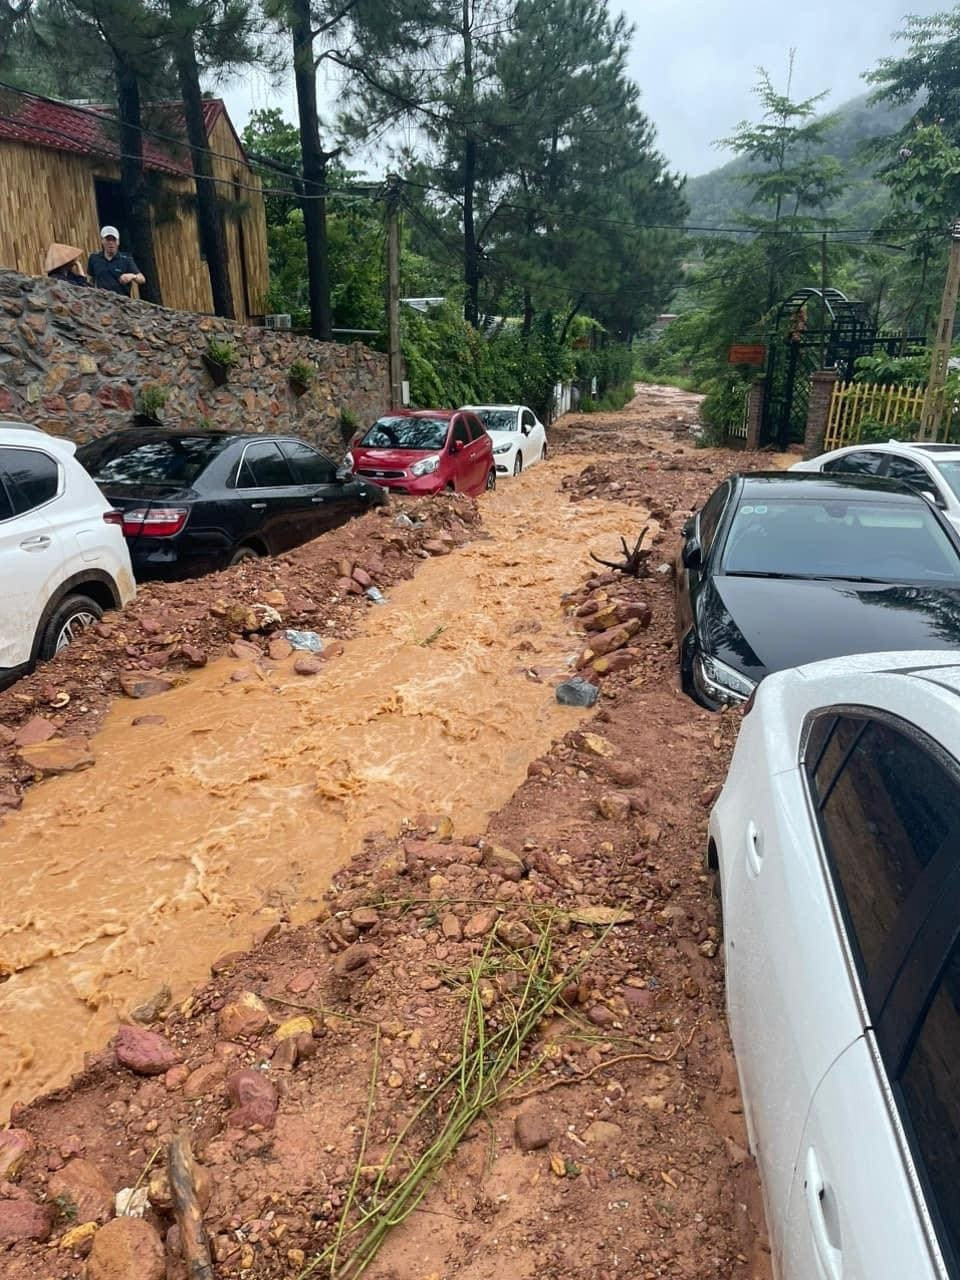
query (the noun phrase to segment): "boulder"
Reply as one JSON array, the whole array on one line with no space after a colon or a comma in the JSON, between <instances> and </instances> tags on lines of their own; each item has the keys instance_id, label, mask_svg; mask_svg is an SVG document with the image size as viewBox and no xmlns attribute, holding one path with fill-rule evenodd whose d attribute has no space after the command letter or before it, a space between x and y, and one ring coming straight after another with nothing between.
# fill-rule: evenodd
<instances>
[{"instance_id":1,"label":"boulder","mask_svg":"<svg viewBox=\"0 0 960 1280\"><path fill-rule=\"evenodd\" d=\"M105 1223L113 1216L114 1196L113 1188L95 1165L83 1158L73 1158L61 1169L51 1175L48 1191L50 1198L64 1205L72 1205L76 1212L75 1221L79 1223L96 1222Z\"/></svg>"},{"instance_id":2,"label":"boulder","mask_svg":"<svg viewBox=\"0 0 960 1280\"><path fill-rule=\"evenodd\" d=\"M156 1230L142 1218L123 1217L111 1220L96 1233L87 1264L87 1280L165 1280L166 1266L163 1244Z\"/></svg>"},{"instance_id":3,"label":"boulder","mask_svg":"<svg viewBox=\"0 0 960 1280\"><path fill-rule=\"evenodd\" d=\"M227 1004L218 1014L218 1025L221 1036L227 1040L233 1040L239 1037L248 1038L258 1036L270 1025L271 1019L266 1005L254 992L245 991L236 999Z\"/></svg>"},{"instance_id":4,"label":"boulder","mask_svg":"<svg viewBox=\"0 0 960 1280\"><path fill-rule=\"evenodd\" d=\"M29 1199L16 1199L14 1200L0 1200L0 1244L18 1241L47 1241L52 1231L54 1216L54 1206L50 1204L39 1204Z\"/></svg>"},{"instance_id":5,"label":"boulder","mask_svg":"<svg viewBox=\"0 0 960 1280\"><path fill-rule=\"evenodd\" d=\"M227 1081L227 1093L234 1105L227 1117L227 1123L230 1128L253 1129L272 1129L275 1124L278 1101L277 1091L265 1074L252 1069L245 1069L232 1074Z\"/></svg>"},{"instance_id":6,"label":"boulder","mask_svg":"<svg viewBox=\"0 0 960 1280\"><path fill-rule=\"evenodd\" d=\"M175 683L173 679L139 672L122 672L119 678L122 691L127 696L136 699L151 697L169 691L174 688Z\"/></svg>"},{"instance_id":7,"label":"boulder","mask_svg":"<svg viewBox=\"0 0 960 1280\"><path fill-rule=\"evenodd\" d=\"M20 749L19 756L24 762L44 776L51 776L83 770L93 765L95 761L87 739L80 737L52 738Z\"/></svg>"},{"instance_id":8,"label":"boulder","mask_svg":"<svg viewBox=\"0 0 960 1280\"><path fill-rule=\"evenodd\" d=\"M114 1043L117 1063L140 1075L161 1075L179 1062L180 1056L167 1039L158 1033L140 1027L122 1026L117 1033Z\"/></svg>"},{"instance_id":9,"label":"boulder","mask_svg":"<svg viewBox=\"0 0 960 1280\"><path fill-rule=\"evenodd\" d=\"M0 1180L13 1180L19 1175L26 1161L36 1148L36 1143L31 1134L24 1130L14 1128L0 1131Z\"/></svg>"}]
</instances>

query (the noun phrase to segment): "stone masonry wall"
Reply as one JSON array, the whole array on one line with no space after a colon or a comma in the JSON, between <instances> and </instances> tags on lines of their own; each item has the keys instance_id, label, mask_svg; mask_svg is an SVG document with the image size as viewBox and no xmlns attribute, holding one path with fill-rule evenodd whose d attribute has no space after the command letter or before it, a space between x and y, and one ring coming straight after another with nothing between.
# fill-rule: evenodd
<instances>
[{"instance_id":1,"label":"stone masonry wall","mask_svg":"<svg viewBox=\"0 0 960 1280\"><path fill-rule=\"evenodd\" d=\"M168 397L158 415L165 424L295 434L313 441L338 458L343 450L342 410L352 414L360 424L370 423L388 407L387 356L358 344L319 343L307 338L238 324L212 316L181 313L100 291L0 270L0 419L27 421L51 433L82 442L109 431L134 425L138 394L146 387L162 387ZM233 344L240 358L223 386L216 386L202 359L210 337ZM307 389L299 394L290 381L290 367L295 360L309 363L316 371Z\"/></svg>"}]
</instances>

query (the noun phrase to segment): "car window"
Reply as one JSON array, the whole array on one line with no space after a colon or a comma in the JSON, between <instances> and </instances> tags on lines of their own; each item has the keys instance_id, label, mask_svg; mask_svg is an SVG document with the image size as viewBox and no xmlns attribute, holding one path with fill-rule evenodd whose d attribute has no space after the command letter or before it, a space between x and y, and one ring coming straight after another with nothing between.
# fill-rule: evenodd
<instances>
[{"instance_id":1,"label":"car window","mask_svg":"<svg viewBox=\"0 0 960 1280\"><path fill-rule=\"evenodd\" d=\"M2 451L0 451L0 521L10 519L14 514L14 510L11 499L8 495L2 472Z\"/></svg>"},{"instance_id":2,"label":"car window","mask_svg":"<svg viewBox=\"0 0 960 1280\"><path fill-rule=\"evenodd\" d=\"M367 431L360 441L360 445L368 447L418 450L423 449L435 450L443 448L449 429L449 421L445 419L401 417L382 417Z\"/></svg>"},{"instance_id":3,"label":"car window","mask_svg":"<svg viewBox=\"0 0 960 1280\"><path fill-rule=\"evenodd\" d=\"M879 474L888 455L879 451L862 450L847 454L824 464L822 471L832 473Z\"/></svg>"},{"instance_id":4,"label":"car window","mask_svg":"<svg viewBox=\"0 0 960 1280\"><path fill-rule=\"evenodd\" d=\"M486 434L484 429L477 419L472 415L464 413L463 418L466 423L469 439L473 441L480 439Z\"/></svg>"},{"instance_id":5,"label":"car window","mask_svg":"<svg viewBox=\"0 0 960 1280\"><path fill-rule=\"evenodd\" d=\"M282 450L291 466L295 482L301 484L330 484L336 481L336 465L331 459L303 442L282 442Z\"/></svg>"},{"instance_id":6,"label":"car window","mask_svg":"<svg viewBox=\"0 0 960 1280\"><path fill-rule=\"evenodd\" d=\"M23 514L44 504L56 496L59 484L59 466L55 459L41 450L11 447L3 447L0 451L0 467L15 514Z\"/></svg>"},{"instance_id":7,"label":"car window","mask_svg":"<svg viewBox=\"0 0 960 1280\"><path fill-rule=\"evenodd\" d=\"M518 431L518 416L515 410L509 409L485 409L478 412L478 416L488 431L505 431L514 432Z\"/></svg>"},{"instance_id":8,"label":"car window","mask_svg":"<svg viewBox=\"0 0 960 1280\"><path fill-rule=\"evenodd\" d=\"M946 1252L960 1256L960 944L956 944L899 1081L901 1104L914 1140L914 1148L933 1194L933 1210Z\"/></svg>"},{"instance_id":9,"label":"car window","mask_svg":"<svg viewBox=\"0 0 960 1280\"><path fill-rule=\"evenodd\" d=\"M723 512L729 492L729 486L725 483L709 498L700 512L698 521L699 537L703 558L706 558L715 537Z\"/></svg>"},{"instance_id":10,"label":"car window","mask_svg":"<svg viewBox=\"0 0 960 1280\"><path fill-rule=\"evenodd\" d=\"M245 449L240 469L237 488L264 488L288 486L293 483L289 467L276 442L264 442L248 445Z\"/></svg>"},{"instance_id":11,"label":"car window","mask_svg":"<svg viewBox=\"0 0 960 1280\"><path fill-rule=\"evenodd\" d=\"M451 437L453 442L460 441L464 444L469 443L470 437L463 417L456 419Z\"/></svg>"},{"instance_id":12,"label":"car window","mask_svg":"<svg viewBox=\"0 0 960 1280\"><path fill-rule=\"evenodd\" d=\"M928 864L954 828L960 800L960 786L952 773L914 738L883 721L862 717L830 714L831 728L825 742L819 745L818 759L808 758L807 769L837 893L845 911L865 987L877 976L883 947ZM808 741L815 742L820 737L814 725Z\"/></svg>"},{"instance_id":13,"label":"car window","mask_svg":"<svg viewBox=\"0 0 960 1280\"><path fill-rule=\"evenodd\" d=\"M891 454L887 473L888 477L908 483L921 489L934 490L934 482L925 469L913 460Z\"/></svg>"},{"instance_id":14,"label":"car window","mask_svg":"<svg viewBox=\"0 0 960 1280\"><path fill-rule=\"evenodd\" d=\"M193 485L203 470L225 449L225 437L200 434L193 436L152 436L148 433L138 432L91 441L78 449L76 457L99 485L172 485L183 488Z\"/></svg>"},{"instance_id":15,"label":"car window","mask_svg":"<svg viewBox=\"0 0 960 1280\"><path fill-rule=\"evenodd\" d=\"M530 410L526 409L522 413L522 425L532 428L535 424L535 419L533 414Z\"/></svg>"},{"instance_id":16,"label":"car window","mask_svg":"<svg viewBox=\"0 0 960 1280\"><path fill-rule=\"evenodd\" d=\"M936 460L937 469L949 487L955 497L960 497L960 462L952 460Z\"/></svg>"}]
</instances>

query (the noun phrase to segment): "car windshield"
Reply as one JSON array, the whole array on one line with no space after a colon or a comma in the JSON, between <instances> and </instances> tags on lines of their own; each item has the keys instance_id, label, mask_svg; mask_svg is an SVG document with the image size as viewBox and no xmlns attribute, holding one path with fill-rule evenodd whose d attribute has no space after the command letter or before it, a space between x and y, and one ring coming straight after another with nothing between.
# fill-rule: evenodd
<instances>
[{"instance_id":1,"label":"car windshield","mask_svg":"<svg viewBox=\"0 0 960 1280\"><path fill-rule=\"evenodd\" d=\"M954 496L960 498L960 460L935 460L935 465L947 483Z\"/></svg>"},{"instance_id":2,"label":"car windshield","mask_svg":"<svg viewBox=\"0 0 960 1280\"><path fill-rule=\"evenodd\" d=\"M381 418L369 429L360 442L361 446L410 450L433 450L442 448L447 437L449 422L444 419L400 417Z\"/></svg>"},{"instance_id":3,"label":"car windshield","mask_svg":"<svg viewBox=\"0 0 960 1280\"><path fill-rule=\"evenodd\" d=\"M960 586L960 557L932 512L921 503L875 502L837 497L818 500L751 498L743 500L736 512L725 545L721 572L728 575L839 579L852 581L903 582L948 582Z\"/></svg>"},{"instance_id":4,"label":"car windshield","mask_svg":"<svg viewBox=\"0 0 960 1280\"><path fill-rule=\"evenodd\" d=\"M226 446L224 438L198 435L145 439L139 436L92 441L78 449L76 457L99 484L132 485L150 484L190 486L209 463Z\"/></svg>"},{"instance_id":5,"label":"car windshield","mask_svg":"<svg viewBox=\"0 0 960 1280\"><path fill-rule=\"evenodd\" d=\"M494 431L515 432L519 430L518 417L515 410L501 409L480 409L475 412L481 420L487 431Z\"/></svg>"}]
</instances>

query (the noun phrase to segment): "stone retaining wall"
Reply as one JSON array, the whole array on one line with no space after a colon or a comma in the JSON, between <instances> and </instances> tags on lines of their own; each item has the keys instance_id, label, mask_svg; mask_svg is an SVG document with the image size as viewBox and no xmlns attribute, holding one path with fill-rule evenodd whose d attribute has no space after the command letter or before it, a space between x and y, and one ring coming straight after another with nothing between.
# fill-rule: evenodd
<instances>
[{"instance_id":1,"label":"stone retaining wall","mask_svg":"<svg viewBox=\"0 0 960 1280\"><path fill-rule=\"evenodd\" d=\"M51 433L81 442L133 423L143 389L157 386L167 394L158 417L170 425L298 434L339 456L349 431L341 424L343 411L361 424L372 422L388 404L386 355L357 344L318 343L308 338L236 324L217 317L176 312L104 292L0 270L0 419L27 421ZM223 386L216 385L202 358L210 339L232 344L239 358ZM305 391L293 386L289 372L294 361L307 362L316 372Z\"/></svg>"}]
</instances>

